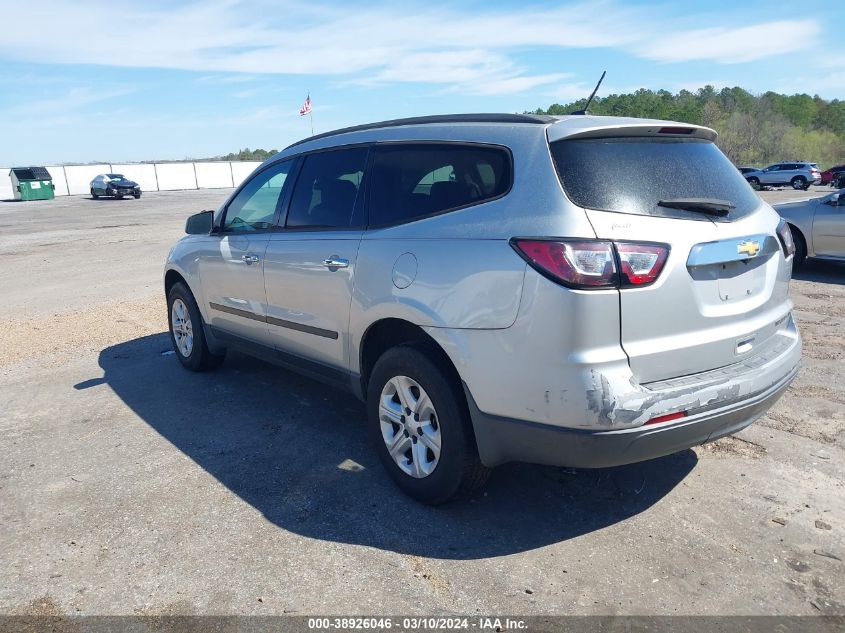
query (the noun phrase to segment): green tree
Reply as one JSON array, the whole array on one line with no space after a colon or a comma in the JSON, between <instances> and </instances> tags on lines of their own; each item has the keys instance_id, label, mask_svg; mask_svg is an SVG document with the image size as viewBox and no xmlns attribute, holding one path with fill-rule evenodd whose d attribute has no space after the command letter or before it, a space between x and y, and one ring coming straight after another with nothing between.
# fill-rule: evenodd
<instances>
[{"instance_id":1,"label":"green tree","mask_svg":"<svg viewBox=\"0 0 845 633\"><path fill-rule=\"evenodd\" d=\"M589 109L591 114L662 119L704 125L719 132L717 144L735 164L755 164L761 166L782 160L806 160L819 163L823 167L845 163L845 101L835 100L829 101L805 94L785 95L772 92L755 95L739 87L727 87L717 90L708 84L694 93L684 89L677 93L641 89L629 94L615 94L595 98ZM565 115L584 108L586 98L567 104L553 104L546 109L538 108L536 114Z\"/></svg>"}]
</instances>

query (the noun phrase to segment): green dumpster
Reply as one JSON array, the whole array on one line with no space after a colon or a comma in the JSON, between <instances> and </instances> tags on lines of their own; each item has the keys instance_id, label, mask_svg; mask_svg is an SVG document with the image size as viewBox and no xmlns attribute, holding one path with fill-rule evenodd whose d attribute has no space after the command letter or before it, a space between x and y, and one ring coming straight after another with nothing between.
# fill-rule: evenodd
<instances>
[{"instance_id":1,"label":"green dumpster","mask_svg":"<svg viewBox=\"0 0 845 633\"><path fill-rule=\"evenodd\" d=\"M54 198L54 187L51 176L45 167L17 167L10 170L10 177L16 201L17 200L45 200Z\"/></svg>"}]
</instances>

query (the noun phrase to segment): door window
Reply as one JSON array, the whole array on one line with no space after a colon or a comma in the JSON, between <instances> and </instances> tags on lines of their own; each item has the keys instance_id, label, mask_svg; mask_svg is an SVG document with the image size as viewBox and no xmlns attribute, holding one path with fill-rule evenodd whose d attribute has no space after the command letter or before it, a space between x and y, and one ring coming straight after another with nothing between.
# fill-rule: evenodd
<instances>
[{"instance_id":1,"label":"door window","mask_svg":"<svg viewBox=\"0 0 845 633\"><path fill-rule=\"evenodd\" d=\"M271 229L276 211L282 200L289 173L293 164L292 159L273 166L255 175L241 190L227 207L223 228L223 232L251 232Z\"/></svg>"},{"instance_id":2,"label":"door window","mask_svg":"<svg viewBox=\"0 0 845 633\"><path fill-rule=\"evenodd\" d=\"M406 145L377 146L374 160L369 208L370 224L375 226L409 222L419 218L488 201L506 193L511 187L511 163L509 153L503 149L484 146L449 144L428 144Z\"/></svg>"},{"instance_id":3,"label":"door window","mask_svg":"<svg viewBox=\"0 0 845 633\"><path fill-rule=\"evenodd\" d=\"M286 226L290 228L315 228L319 229L348 228L362 225L361 216L362 202L360 192L367 160L368 149L360 147L315 153L306 156L293 191Z\"/></svg>"}]
</instances>

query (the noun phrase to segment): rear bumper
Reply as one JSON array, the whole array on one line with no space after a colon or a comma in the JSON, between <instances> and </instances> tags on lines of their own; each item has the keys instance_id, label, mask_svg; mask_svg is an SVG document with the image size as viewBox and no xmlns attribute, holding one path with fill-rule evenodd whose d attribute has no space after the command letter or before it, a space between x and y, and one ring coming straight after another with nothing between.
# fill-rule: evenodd
<instances>
[{"instance_id":1,"label":"rear bumper","mask_svg":"<svg viewBox=\"0 0 845 633\"><path fill-rule=\"evenodd\" d=\"M603 431L588 431L491 416L480 412L471 397L467 392L470 411L482 462L491 467L512 461L581 468L598 468L615 466L648 460L670 454L732 434L746 427L763 415L780 397L798 373L799 366L795 366L789 374L764 391L732 404L693 415L682 420L634 428Z\"/></svg>"}]
</instances>

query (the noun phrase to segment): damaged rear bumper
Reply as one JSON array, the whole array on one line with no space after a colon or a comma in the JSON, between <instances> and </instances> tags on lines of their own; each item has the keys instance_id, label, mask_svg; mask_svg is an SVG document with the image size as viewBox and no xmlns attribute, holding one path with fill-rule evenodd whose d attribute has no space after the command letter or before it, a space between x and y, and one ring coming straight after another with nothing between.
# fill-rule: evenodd
<instances>
[{"instance_id":1,"label":"damaged rear bumper","mask_svg":"<svg viewBox=\"0 0 845 633\"><path fill-rule=\"evenodd\" d=\"M742 363L697 375L638 386L629 379L624 386L603 375L595 379L601 384L597 405L615 428L573 428L494 416L480 411L469 390L465 389L480 456L483 463L490 467L512 461L581 468L597 468L627 464L663 456L714 440L741 430L763 415L779 398L798 373L801 353L800 338L793 326L768 351ZM686 411L687 417L669 422L645 425L648 420L668 413Z\"/></svg>"}]
</instances>

